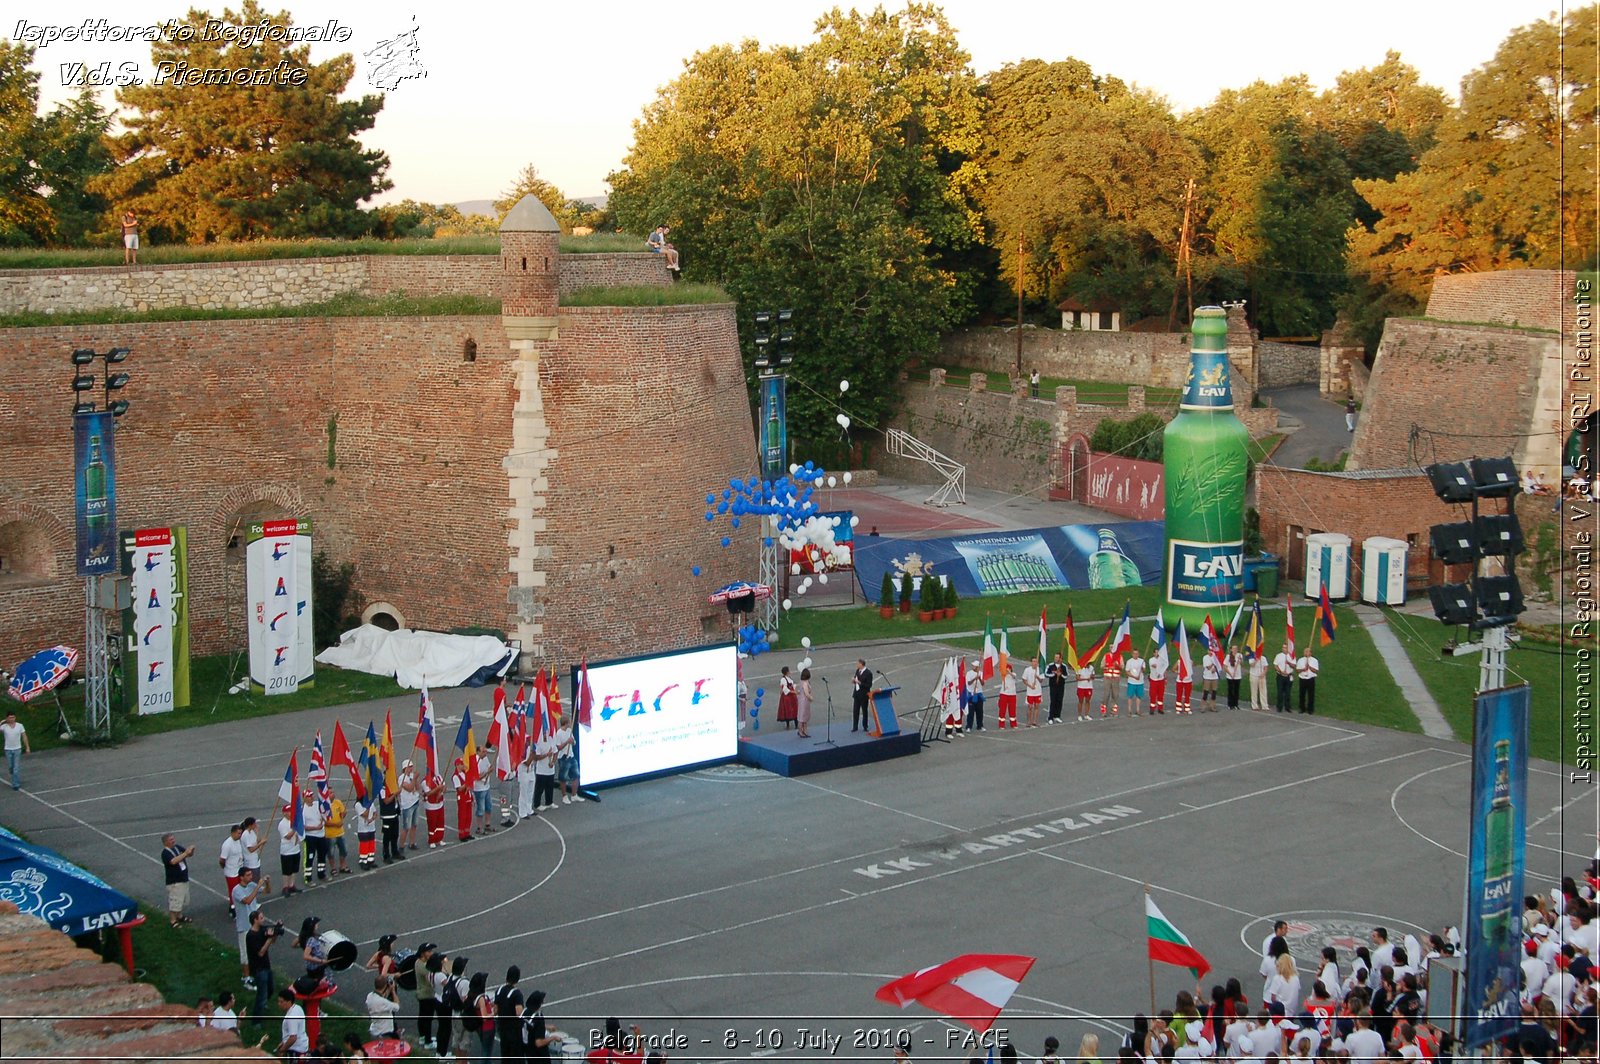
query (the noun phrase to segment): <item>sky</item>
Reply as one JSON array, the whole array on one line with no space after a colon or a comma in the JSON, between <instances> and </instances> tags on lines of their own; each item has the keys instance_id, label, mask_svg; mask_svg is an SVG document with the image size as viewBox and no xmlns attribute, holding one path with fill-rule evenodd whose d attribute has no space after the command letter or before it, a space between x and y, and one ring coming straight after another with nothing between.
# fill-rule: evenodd
<instances>
[{"instance_id":1,"label":"sky","mask_svg":"<svg viewBox=\"0 0 1600 1064\"><path fill-rule=\"evenodd\" d=\"M387 152L394 188L373 202L405 199L449 203L499 196L528 163L570 197L601 195L633 141L635 120L696 51L752 38L764 45L807 43L828 2L771 4L734 0L578 4L382 3L365 0L299 0L287 8L297 27L334 23L346 40L310 46L316 63L348 51L358 62L348 95L386 91L385 106L362 142ZM1033 0L948 0L941 6L979 75L1014 61L1079 58L1096 70L1159 92L1180 112L1210 103L1219 90L1306 73L1317 88L1330 88L1340 72L1375 65L1392 49L1454 99L1463 76L1489 60L1510 30L1553 15L1551 0L1463 0L1450 4L1412 0L1350 0L1309 6L1276 0L1096 2ZM0 15L0 37L16 39L103 18L107 27L146 26L180 16L192 5L222 17L223 3L124 1L96 3L23 1ZM157 76L146 41L57 40L38 48L34 61L45 107L75 94L69 79L85 64L152 80ZM415 30L414 51L389 43ZM267 1L262 7L274 18L281 6Z\"/></svg>"}]
</instances>

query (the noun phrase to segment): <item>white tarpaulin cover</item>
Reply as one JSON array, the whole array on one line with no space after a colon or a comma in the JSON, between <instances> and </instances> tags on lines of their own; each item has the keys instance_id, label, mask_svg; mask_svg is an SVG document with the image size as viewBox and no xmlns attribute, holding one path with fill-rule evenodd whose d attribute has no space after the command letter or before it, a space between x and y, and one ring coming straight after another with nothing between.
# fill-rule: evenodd
<instances>
[{"instance_id":1,"label":"white tarpaulin cover","mask_svg":"<svg viewBox=\"0 0 1600 1064\"><path fill-rule=\"evenodd\" d=\"M393 675L400 686L411 688L459 686L480 668L496 665L505 659L511 648L493 636L465 636L410 630L389 631L373 625L363 625L342 635L339 643L316 656L319 663L380 675Z\"/></svg>"}]
</instances>

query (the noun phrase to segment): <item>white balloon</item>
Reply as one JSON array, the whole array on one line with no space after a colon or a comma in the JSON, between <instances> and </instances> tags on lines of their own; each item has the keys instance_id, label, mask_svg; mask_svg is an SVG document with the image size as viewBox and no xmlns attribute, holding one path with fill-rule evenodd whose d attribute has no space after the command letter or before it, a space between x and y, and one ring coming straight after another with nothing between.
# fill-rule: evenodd
<instances>
[{"instance_id":1,"label":"white balloon","mask_svg":"<svg viewBox=\"0 0 1600 1064\"><path fill-rule=\"evenodd\" d=\"M810 649L811 644L811 640L808 636L806 637L802 637L801 642L802 647Z\"/></svg>"},{"instance_id":2,"label":"white balloon","mask_svg":"<svg viewBox=\"0 0 1600 1064\"><path fill-rule=\"evenodd\" d=\"M792 475L796 473L800 468L798 464L791 464L788 471Z\"/></svg>"},{"instance_id":3,"label":"white balloon","mask_svg":"<svg viewBox=\"0 0 1600 1064\"><path fill-rule=\"evenodd\" d=\"M836 416L836 422L843 428L847 429L850 425L850 417L842 413Z\"/></svg>"},{"instance_id":4,"label":"white balloon","mask_svg":"<svg viewBox=\"0 0 1600 1064\"><path fill-rule=\"evenodd\" d=\"M783 600L782 605L783 608L786 612L792 608L792 600L787 598Z\"/></svg>"},{"instance_id":5,"label":"white balloon","mask_svg":"<svg viewBox=\"0 0 1600 1064\"><path fill-rule=\"evenodd\" d=\"M799 668L803 670L810 668L813 663L811 658L808 656L799 663Z\"/></svg>"},{"instance_id":6,"label":"white balloon","mask_svg":"<svg viewBox=\"0 0 1600 1064\"><path fill-rule=\"evenodd\" d=\"M815 487L821 487L824 483L824 477L818 475L813 482Z\"/></svg>"},{"instance_id":7,"label":"white balloon","mask_svg":"<svg viewBox=\"0 0 1600 1064\"><path fill-rule=\"evenodd\" d=\"M830 527L837 527L841 524L842 518L837 516L830 518Z\"/></svg>"},{"instance_id":8,"label":"white balloon","mask_svg":"<svg viewBox=\"0 0 1600 1064\"><path fill-rule=\"evenodd\" d=\"M847 392L850 386L848 379L840 380L839 389L842 392Z\"/></svg>"},{"instance_id":9,"label":"white balloon","mask_svg":"<svg viewBox=\"0 0 1600 1064\"><path fill-rule=\"evenodd\" d=\"M829 488L834 488L837 484L837 479L833 476L830 475L827 479L827 484Z\"/></svg>"},{"instance_id":10,"label":"white balloon","mask_svg":"<svg viewBox=\"0 0 1600 1064\"><path fill-rule=\"evenodd\" d=\"M842 479L845 484L851 483L853 476L852 472L847 471L842 475Z\"/></svg>"},{"instance_id":11,"label":"white balloon","mask_svg":"<svg viewBox=\"0 0 1600 1064\"><path fill-rule=\"evenodd\" d=\"M820 583L825 584L828 582L828 577L826 573L820 573L817 578Z\"/></svg>"},{"instance_id":12,"label":"white balloon","mask_svg":"<svg viewBox=\"0 0 1600 1064\"><path fill-rule=\"evenodd\" d=\"M791 566L791 573L794 575L799 575L801 568L798 563L793 563ZM785 546L789 545L786 537L785 539Z\"/></svg>"},{"instance_id":13,"label":"white balloon","mask_svg":"<svg viewBox=\"0 0 1600 1064\"><path fill-rule=\"evenodd\" d=\"M859 516L852 516L850 522L852 528L856 527L859 523L860 519Z\"/></svg>"},{"instance_id":14,"label":"white balloon","mask_svg":"<svg viewBox=\"0 0 1600 1064\"><path fill-rule=\"evenodd\" d=\"M804 595L807 590L807 585L803 583L796 588L796 594L800 595Z\"/></svg>"}]
</instances>

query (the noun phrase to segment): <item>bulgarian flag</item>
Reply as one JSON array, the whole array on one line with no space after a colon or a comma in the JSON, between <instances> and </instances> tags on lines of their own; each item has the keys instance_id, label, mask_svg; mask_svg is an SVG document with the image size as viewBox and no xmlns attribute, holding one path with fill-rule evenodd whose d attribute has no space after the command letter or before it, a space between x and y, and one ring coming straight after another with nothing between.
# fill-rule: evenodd
<instances>
[{"instance_id":1,"label":"bulgarian flag","mask_svg":"<svg viewBox=\"0 0 1600 1064\"><path fill-rule=\"evenodd\" d=\"M986 617L980 672L981 681L987 682L995 675L1000 659L994 640L991 621Z\"/></svg>"},{"instance_id":2,"label":"bulgarian flag","mask_svg":"<svg viewBox=\"0 0 1600 1064\"><path fill-rule=\"evenodd\" d=\"M1038 660L1042 663L1047 661L1049 657L1047 642L1047 627L1046 608L1042 607L1038 631L1039 635Z\"/></svg>"},{"instance_id":3,"label":"bulgarian flag","mask_svg":"<svg viewBox=\"0 0 1600 1064\"><path fill-rule=\"evenodd\" d=\"M1035 962L1037 958L1015 955L967 954L895 979L877 989L875 996L878 1000L903 1008L915 1002L963 1023L980 1033L987 1032Z\"/></svg>"},{"instance_id":4,"label":"bulgarian flag","mask_svg":"<svg viewBox=\"0 0 1600 1064\"><path fill-rule=\"evenodd\" d=\"M1077 650L1074 624L1071 609L1069 605L1064 634L1064 654L1067 664L1075 674L1081 667Z\"/></svg>"},{"instance_id":5,"label":"bulgarian flag","mask_svg":"<svg viewBox=\"0 0 1600 1064\"><path fill-rule=\"evenodd\" d=\"M1197 980L1202 978L1212 969L1207 960L1193 947L1188 939L1161 912L1147 892L1145 899L1147 921L1148 955L1152 960L1189 969Z\"/></svg>"}]
</instances>

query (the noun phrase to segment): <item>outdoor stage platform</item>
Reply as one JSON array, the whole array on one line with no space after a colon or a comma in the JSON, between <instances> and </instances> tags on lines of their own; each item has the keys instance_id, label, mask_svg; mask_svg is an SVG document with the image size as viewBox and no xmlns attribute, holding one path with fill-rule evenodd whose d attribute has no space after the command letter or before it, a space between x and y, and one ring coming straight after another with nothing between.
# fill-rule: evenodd
<instances>
[{"instance_id":1,"label":"outdoor stage platform","mask_svg":"<svg viewBox=\"0 0 1600 1064\"><path fill-rule=\"evenodd\" d=\"M833 745L825 745L826 728L813 725L809 738L801 739L794 730L746 731L740 735L738 760L785 777L795 777L918 754L921 744L915 731L875 739L863 731L854 733L835 722L832 732Z\"/></svg>"}]
</instances>

